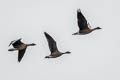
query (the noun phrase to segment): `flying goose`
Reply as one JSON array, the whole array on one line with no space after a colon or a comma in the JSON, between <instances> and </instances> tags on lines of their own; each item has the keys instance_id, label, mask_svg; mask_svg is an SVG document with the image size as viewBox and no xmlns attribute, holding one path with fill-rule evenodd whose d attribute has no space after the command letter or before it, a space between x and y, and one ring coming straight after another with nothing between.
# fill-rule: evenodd
<instances>
[{"instance_id":1,"label":"flying goose","mask_svg":"<svg viewBox=\"0 0 120 80\"><path fill-rule=\"evenodd\" d=\"M11 42L9 45L10 47L11 43L14 48L11 48L7 50L10 51L18 51L18 61L19 63L22 59L22 57L23 57L27 47L29 46L33 46L37 44L31 43L33 44L25 44L22 42L21 41L22 38L20 38L20 39L12 41Z\"/></svg>"},{"instance_id":2,"label":"flying goose","mask_svg":"<svg viewBox=\"0 0 120 80\"><path fill-rule=\"evenodd\" d=\"M90 25L85 18L81 12L81 10L79 8L77 11L77 16L78 22L79 32L74 33L73 35L83 35L93 32L91 31L102 29L99 27L95 27L97 28L90 29L91 26Z\"/></svg>"},{"instance_id":3,"label":"flying goose","mask_svg":"<svg viewBox=\"0 0 120 80\"><path fill-rule=\"evenodd\" d=\"M50 51L51 51L51 54L50 55L45 57L46 58L55 58L60 56L64 54L68 54L72 53L68 51L63 53L61 51L60 53L57 47L56 41L46 32L44 32L45 35L47 39Z\"/></svg>"}]
</instances>

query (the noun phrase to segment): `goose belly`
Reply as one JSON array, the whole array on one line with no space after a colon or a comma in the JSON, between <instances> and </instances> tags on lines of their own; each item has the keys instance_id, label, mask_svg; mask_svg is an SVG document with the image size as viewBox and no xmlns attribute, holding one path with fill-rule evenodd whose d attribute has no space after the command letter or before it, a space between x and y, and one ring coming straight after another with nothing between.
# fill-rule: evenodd
<instances>
[{"instance_id":1,"label":"goose belly","mask_svg":"<svg viewBox=\"0 0 120 80\"><path fill-rule=\"evenodd\" d=\"M82 35L84 35L92 32L92 30L88 29L84 30L81 30L80 33Z\"/></svg>"},{"instance_id":2,"label":"goose belly","mask_svg":"<svg viewBox=\"0 0 120 80\"><path fill-rule=\"evenodd\" d=\"M57 52L58 53L54 52L56 53L52 53L51 56L58 57L62 55L63 54L61 54Z\"/></svg>"}]
</instances>

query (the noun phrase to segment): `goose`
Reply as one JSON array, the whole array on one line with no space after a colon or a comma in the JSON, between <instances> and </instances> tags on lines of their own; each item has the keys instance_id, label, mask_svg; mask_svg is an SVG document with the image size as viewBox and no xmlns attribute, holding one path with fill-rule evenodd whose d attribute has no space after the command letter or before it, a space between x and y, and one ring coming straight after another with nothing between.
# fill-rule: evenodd
<instances>
[{"instance_id":1,"label":"goose","mask_svg":"<svg viewBox=\"0 0 120 80\"><path fill-rule=\"evenodd\" d=\"M29 46L33 46L37 45L33 43L31 44L26 44L22 42L21 41L22 38L19 38L21 39L10 41L12 42L8 45L10 46L12 43L12 46L15 48L11 48L7 50L10 51L18 51L18 61L19 63L22 59L25 53L27 47Z\"/></svg>"},{"instance_id":2,"label":"goose","mask_svg":"<svg viewBox=\"0 0 120 80\"><path fill-rule=\"evenodd\" d=\"M77 9L77 18L78 22L79 32L77 32L71 35L83 35L91 33L93 31L98 30L103 28L97 27L92 29L90 28L91 26L90 25L85 18L82 13L80 9Z\"/></svg>"},{"instance_id":3,"label":"goose","mask_svg":"<svg viewBox=\"0 0 120 80\"><path fill-rule=\"evenodd\" d=\"M55 58L59 57L64 54L68 54L72 53L68 51L63 53L61 51L60 53L57 47L56 41L46 32L44 32L45 35L48 42L49 48L51 52L51 54L50 55L45 57L46 58Z\"/></svg>"}]
</instances>

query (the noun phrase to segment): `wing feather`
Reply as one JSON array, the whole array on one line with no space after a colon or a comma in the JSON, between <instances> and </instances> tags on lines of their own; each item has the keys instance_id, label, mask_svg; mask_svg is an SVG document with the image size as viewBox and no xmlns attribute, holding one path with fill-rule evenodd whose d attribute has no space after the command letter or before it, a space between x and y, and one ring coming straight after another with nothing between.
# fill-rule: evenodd
<instances>
[{"instance_id":1,"label":"wing feather","mask_svg":"<svg viewBox=\"0 0 120 80\"><path fill-rule=\"evenodd\" d=\"M18 61L19 63L22 59L25 53L26 49L26 48L22 50L19 50L18 55Z\"/></svg>"},{"instance_id":2,"label":"wing feather","mask_svg":"<svg viewBox=\"0 0 120 80\"><path fill-rule=\"evenodd\" d=\"M77 11L78 26L80 30L88 29L88 26L87 21L80 10L79 8Z\"/></svg>"},{"instance_id":3,"label":"wing feather","mask_svg":"<svg viewBox=\"0 0 120 80\"><path fill-rule=\"evenodd\" d=\"M46 37L48 42L49 48L51 52L52 53L56 51L58 51L56 42L48 33L44 32L44 33Z\"/></svg>"}]
</instances>

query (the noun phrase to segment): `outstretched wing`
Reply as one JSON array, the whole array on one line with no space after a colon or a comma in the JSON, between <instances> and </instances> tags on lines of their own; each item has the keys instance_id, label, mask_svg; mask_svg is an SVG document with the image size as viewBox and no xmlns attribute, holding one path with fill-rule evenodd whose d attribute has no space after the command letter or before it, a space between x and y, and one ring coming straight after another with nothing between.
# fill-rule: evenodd
<instances>
[{"instance_id":1,"label":"outstretched wing","mask_svg":"<svg viewBox=\"0 0 120 80\"><path fill-rule=\"evenodd\" d=\"M78 25L80 30L88 29L88 26L87 21L81 12L80 8L79 10L78 8L77 13Z\"/></svg>"},{"instance_id":2,"label":"outstretched wing","mask_svg":"<svg viewBox=\"0 0 120 80\"><path fill-rule=\"evenodd\" d=\"M48 33L44 32L45 35L47 39L48 43L51 53L56 52L54 51L58 51L57 47L56 42Z\"/></svg>"},{"instance_id":3,"label":"outstretched wing","mask_svg":"<svg viewBox=\"0 0 120 80\"><path fill-rule=\"evenodd\" d=\"M13 42L16 40L14 40L10 42L9 47L12 43L13 45Z\"/></svg>"},{"instance_id":4,"label":"outstretched wing","mask_svg":"<svg viewBox=\"0 0 120 80\"><path fill-rule=\"evenodd\" d=\"M17 40L12 44L14 48L18 48L19 46L20 45L24 43L21 42L21 38Z\"/></svg>"},{"instance_id":5,"label":"outstretched wing","mask_svg":"<svg viewBox=\"0 0 120 80\"><path fill-rule=\"evenodd\" d=\"M26 49L26 48L22 50L19 50L18 55L18 61L19 63L22 59L25 53Z\"/></svg>"}]
</instances>

